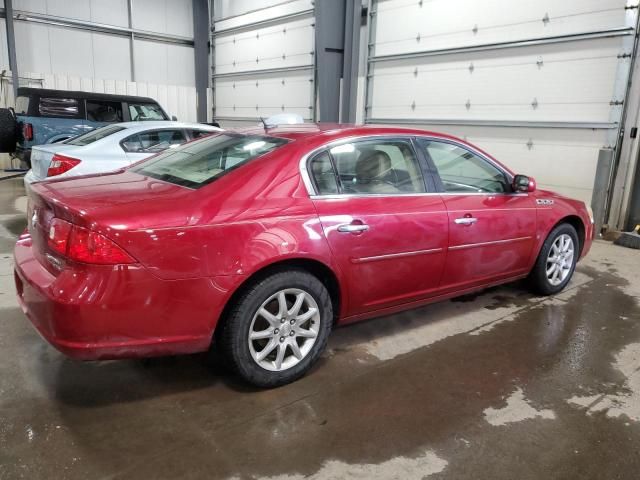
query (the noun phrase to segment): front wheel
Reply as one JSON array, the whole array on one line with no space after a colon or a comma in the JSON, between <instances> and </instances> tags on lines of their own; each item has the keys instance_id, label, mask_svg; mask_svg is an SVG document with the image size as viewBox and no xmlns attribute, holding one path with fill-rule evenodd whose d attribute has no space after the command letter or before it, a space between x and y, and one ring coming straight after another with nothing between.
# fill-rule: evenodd
<instances>
[{"instance_id":1,"label":"front wheel","mask_svg":"<svg viewBox=\"0 0 640 480\"><path fill-rule=\"evenodd\" d=\"M227 361L240 376L251 384L261 387L275 387L289 383L301 377L311 368L325 348L333 321L332 303L327 289L319 279L303 270L290 269L271 275L256 283L244 292L223 321L217 340Z\"/></svg>"},{"instance_id":2,"label":"front wheel","mask_svg":"<svg viewBox=\"0 0 640 480\"><path fill-rule=\"evenodd\" d=\"M579 253L578 237L575 229L571 224L564 223L555 227L548 236L543 245L530 276L531 283L535 292L542 295L549 295L557 293L564 289L573 275Z\"/></svg>"}]
</instances>

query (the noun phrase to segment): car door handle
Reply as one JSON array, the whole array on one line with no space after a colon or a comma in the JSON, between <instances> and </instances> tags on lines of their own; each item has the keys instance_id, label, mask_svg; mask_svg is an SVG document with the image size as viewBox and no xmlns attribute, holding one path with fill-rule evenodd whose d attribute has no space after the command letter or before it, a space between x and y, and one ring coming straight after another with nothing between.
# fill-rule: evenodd
<instances>
[{"instance_id":1,"label":"car door handle","mask_svg":"<svg viewBox=\"0 0 640 480\"><path fill-rule=\"evenodd\" d=\"M358 224L353 223L349 224L342 224L337 227L338 232L345 233L361 233L369 229L369 225L365 224Z\"/></svg>"},{"instance_id":2,"label":"car door handle","mask_svg":"<svg viewBox=\"0 0 640 480\"><path fill-rule=\"evenodd\" d=\"M458 218L454 220L455 223L461 225L469 226L474 224L477 222L477 218L471 217L465 217L461 218Z\"/></svg>"}]
</instances>

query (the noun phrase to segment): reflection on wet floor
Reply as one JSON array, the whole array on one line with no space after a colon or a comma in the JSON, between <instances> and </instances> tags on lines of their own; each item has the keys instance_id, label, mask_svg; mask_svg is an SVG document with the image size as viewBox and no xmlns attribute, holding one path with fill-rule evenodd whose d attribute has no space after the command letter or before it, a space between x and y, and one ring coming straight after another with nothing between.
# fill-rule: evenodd
<instances>
[{"instance_id":1,"label":"reflection on wet floor","mask_svg":"<svg viewBox=\"0 0 640 480\"><path fill-rule=\"evenodd\" d=\"M370 479L475 478L509 479L570 478L636 478L640 466L639 355L640 329L638 253L597 242L590 257L580 267L570 289L553 298L532 297L521 283L399 314L335 329L327 353L311 374L295 384L266 392L245 386L224 370L214 354L135 361L80 363L66 359L40 339L14 304L0 310L0 478L181 478ZM0 242L0 279L11 279L9 248ZM20 231L2 216L0 222L13 235ZM12 294L12 283L2 280L0 293ZM8 198L3 185L0 181L0 198ZM1 215L15 215L16 211L3 211Z\"/></svg>"}]
</instances>

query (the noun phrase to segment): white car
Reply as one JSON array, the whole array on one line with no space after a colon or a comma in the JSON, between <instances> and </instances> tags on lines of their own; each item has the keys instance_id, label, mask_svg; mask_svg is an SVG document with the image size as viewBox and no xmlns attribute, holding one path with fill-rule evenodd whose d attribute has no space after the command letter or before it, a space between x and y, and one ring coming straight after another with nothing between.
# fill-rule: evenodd
<instances>
[{"instance_id":1,"label":"white car","mask_svg":"<svg viewBox=\"0 0 640 480\"><path fill-rule=\"evenodd\" d=\"M162 121L145 121L117 123L98 128L60 143L47 144L33 147L31 155L32 169L28 171L24 179L26 185L53 177L58 178L114 171L151 156L168 148L178 146L194 138L222 131L223 129L203 124Z\"/></svg>"}]
</instances>

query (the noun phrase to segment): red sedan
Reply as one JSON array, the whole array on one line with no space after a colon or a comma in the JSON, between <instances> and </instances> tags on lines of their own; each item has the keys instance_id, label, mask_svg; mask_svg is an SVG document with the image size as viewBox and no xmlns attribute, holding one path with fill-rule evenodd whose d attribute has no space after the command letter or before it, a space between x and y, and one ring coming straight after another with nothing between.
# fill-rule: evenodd
<instances>
[{"instance_id":1,"label":"red sedan","mask_svg":"<svg viewBox=\"0 0 640 480\"><path fill-rule=\"evenodd\" d=\"M82 359L106 359L201 352L216 343L242 377L257 386L276 386L295 380L309 370L324 349L332 326L407 309L529 276L534 290L547 295L561 291L571 279L577 260L587 254L593 240L593 216L583 202L537 189L532 178L514 174L482 150L450 136L406 128L301 125L221 134L188 143L119 172L35 183L30 193L29 228L15 247L15 279L19 302L41 335L65 354Z\"/></svg>"}]
</instances>

